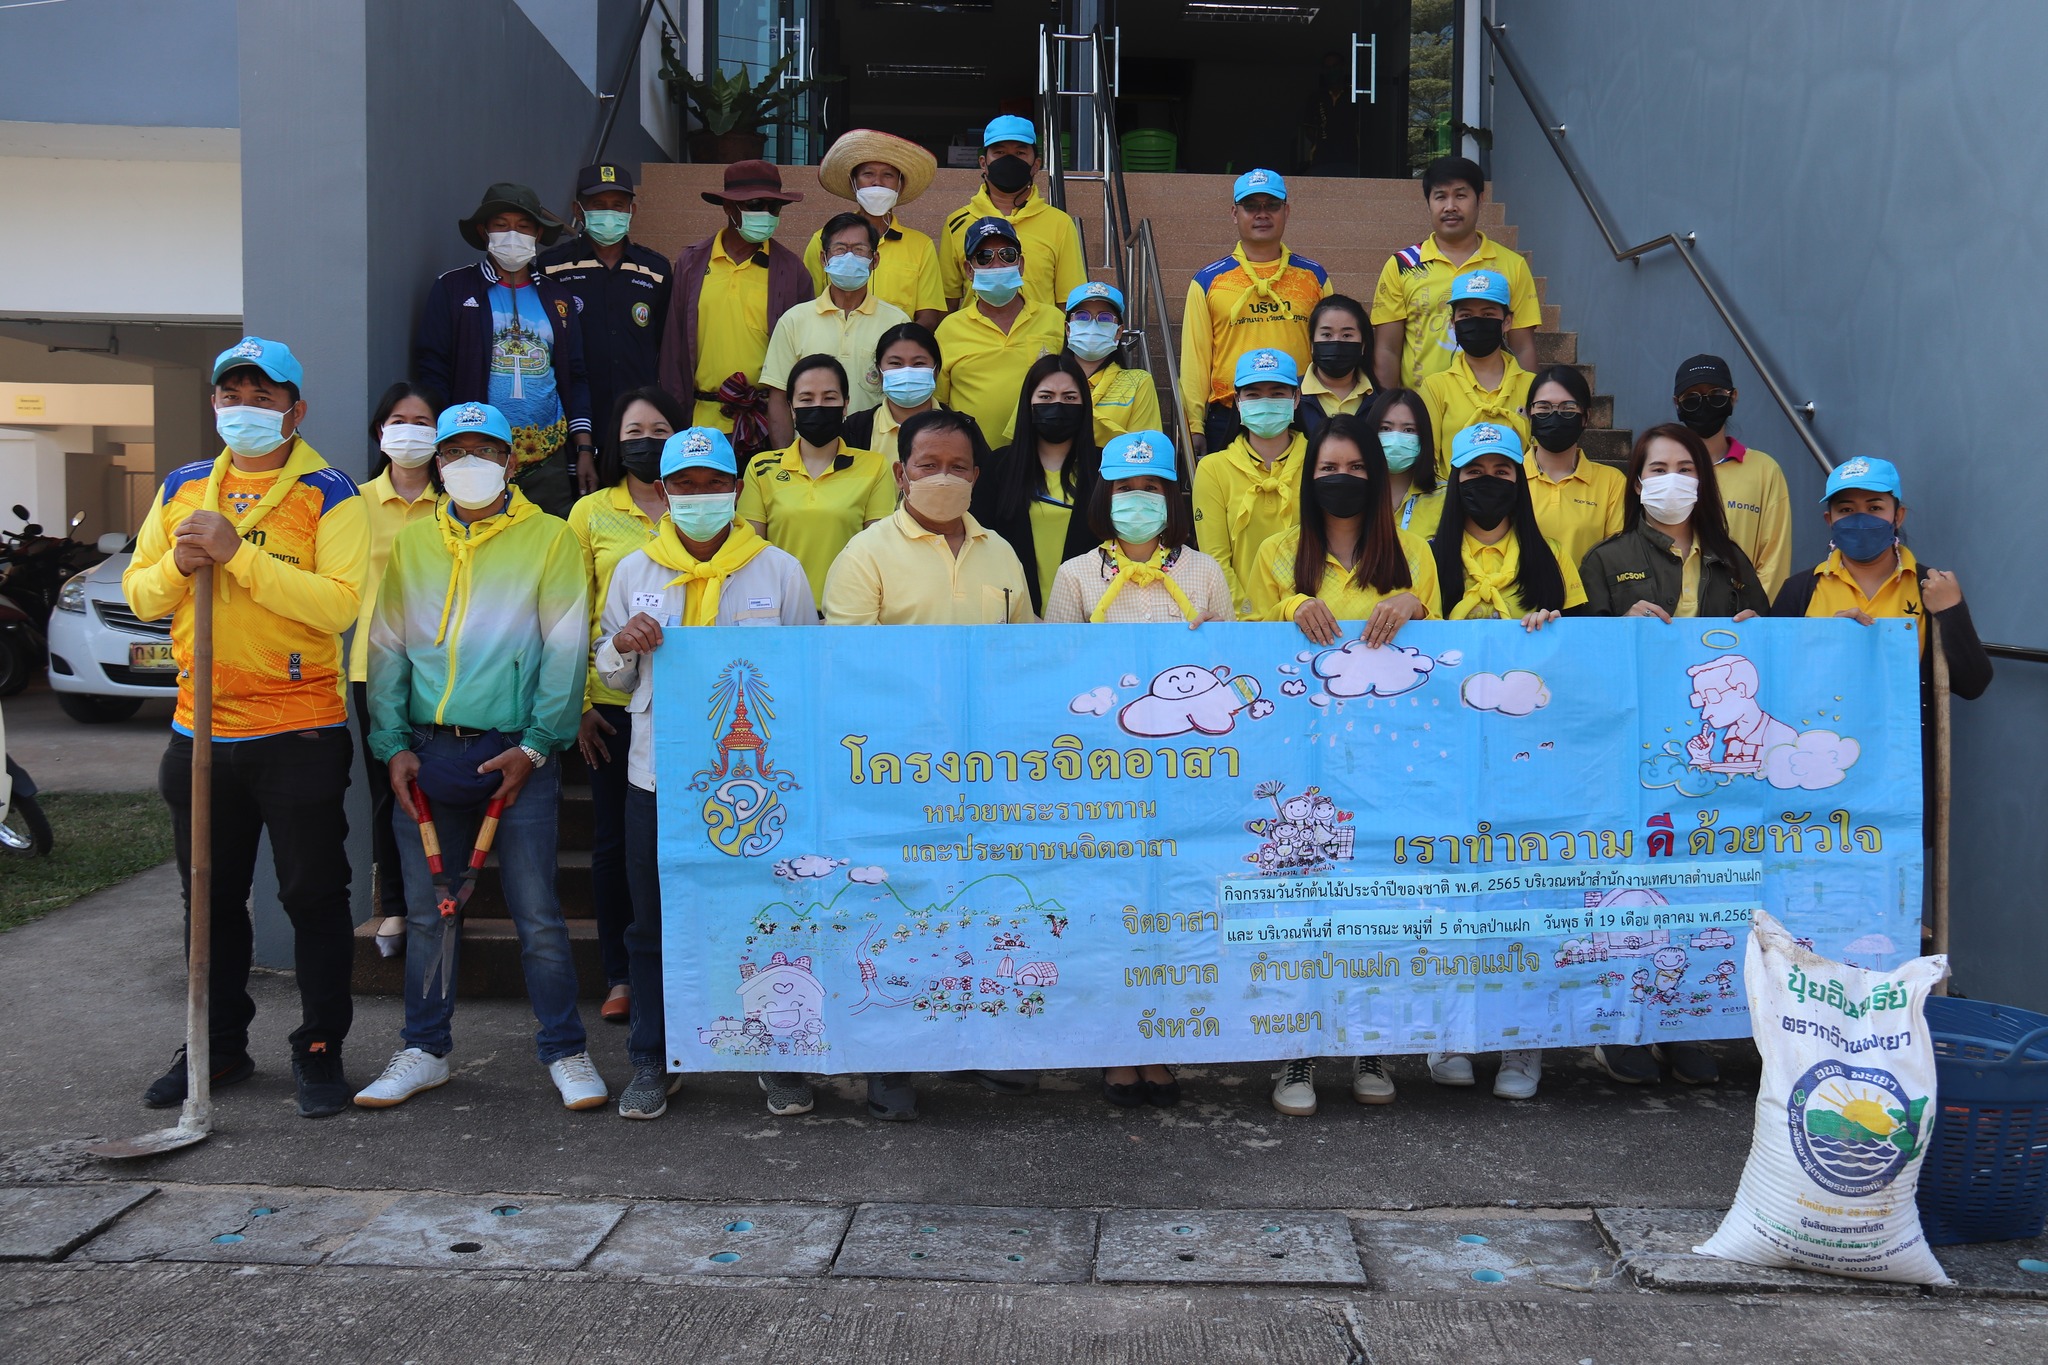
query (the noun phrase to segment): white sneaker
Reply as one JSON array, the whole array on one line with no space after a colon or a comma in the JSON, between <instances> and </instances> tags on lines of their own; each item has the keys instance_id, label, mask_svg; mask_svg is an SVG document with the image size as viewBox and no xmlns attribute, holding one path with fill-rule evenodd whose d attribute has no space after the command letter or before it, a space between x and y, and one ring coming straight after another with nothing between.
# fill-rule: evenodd
<instances>
[{"instance_id":1,"label":"white sneaker","mask_svg":"<svg viewBox=\"0 0 2048 1365\"><path fill-rule=\"evenodd\" d=\"M1381 1059L1377 1056L1361 1056L1353 1058L1351 1092L1354 1101L1363 1104L1383 1105L1393 1103L1396 1093L1394 1084L1386 1073Z\"/></svg>"},{"instance_id":2,"label":"white sneaker","mask_svg":"<svg viewBox=\"0 0 2048 1365\"><path fill-rule=\"evenodd\" d=\"M1271 1096L1272 1107L1279 1113L1291 1116L1312 1116L1317 1111L1317 1098L1314 1086L1315 1059L1304 1058L1288 1061L1277 1077Z\"/></svg>"},{"instance_id":3,"label":"white sneaker","mask_svg":"<svg viewBox=\"0 0 2048 1365\"><path fill-rule=\"evenodd\" d=\"M1440 1085L1460 1087L1472 1086L1475 1082L1470 1054L1432 1052L1427 1055L1428 1070L1433 1081Z\"/></svg>"},{"instance_id":4,"label":"white sneaker","mask_svg":"<svg viewBox=\"0 0 2048 1365\"><path fill-rule=\"evenodd\" d=\"M353 1097L355 1105L368 1108L394 1107L418 1093L443 1085L450 1079L447 1058L435 1056L419 1048L407 1047L394 1054L379 1077Z\"/></svg>"},{"instance_id":5,"label":"white sneaker","mask_svg":"<svg viewBox=\"0 0 2048 1365\"><path fill-rule=\"evenodd\" d=\"M572 1110L588 1110L604 1106L610 1098L608 1090L587 1051L558 1059L548 1065L548 1071L561 1096L564 1106Z\"/></svg>"},{"instance_id":6,"label":"white sneaker","mask_svg":"<svg viewBox=\"0 0 2048 1365\"><path fill-rule=\"evenodd\" d=\"M1541 1074L1542 1049L1503 1052L1493 1091L1497 1097L1516 1100L1533 1098L1537 1092Z\"/></svg>"}]
</instances>

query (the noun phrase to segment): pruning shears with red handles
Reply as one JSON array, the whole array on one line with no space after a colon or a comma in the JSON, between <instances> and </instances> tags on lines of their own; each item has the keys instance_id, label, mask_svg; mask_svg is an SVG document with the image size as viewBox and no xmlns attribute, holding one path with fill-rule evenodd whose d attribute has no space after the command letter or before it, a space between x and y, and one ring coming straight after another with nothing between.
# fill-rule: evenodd
<instances>
[{"instance_id":1,"label":"pruning shears with red handles","mask_svg":"<svg viewBox=\"0 0 2048 1365\"><path fill-rule=\"evenodd\" d=\"M438 976L442 999L450 995L460 927L460 915L473 891L480 871L490 852L505 804L502 796L490 800L466 866L456 878L448 874L429 802L416 784L412 785L411 794L424 852L437 894L437 907L443 923L439 951L423 982L423 999Z\"/></svg>"}]
</instances>

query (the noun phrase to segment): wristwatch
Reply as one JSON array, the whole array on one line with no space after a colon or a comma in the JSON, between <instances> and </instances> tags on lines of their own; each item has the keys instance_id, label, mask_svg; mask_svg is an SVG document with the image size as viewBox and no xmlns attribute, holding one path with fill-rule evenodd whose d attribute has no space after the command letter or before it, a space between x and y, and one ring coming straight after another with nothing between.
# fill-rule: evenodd
<instances>
[{"instance_id":1,"label":"wristwatch","mask_svg":"<svg viewBox=\"0 0 2048 1365\"><path fill-rule=\"evenodd\" d=\"M520 749L529 759L534 769L538 770L546 765L549 757L543 752L529 745L521 744Z\"/></svg>"}]
</instances>

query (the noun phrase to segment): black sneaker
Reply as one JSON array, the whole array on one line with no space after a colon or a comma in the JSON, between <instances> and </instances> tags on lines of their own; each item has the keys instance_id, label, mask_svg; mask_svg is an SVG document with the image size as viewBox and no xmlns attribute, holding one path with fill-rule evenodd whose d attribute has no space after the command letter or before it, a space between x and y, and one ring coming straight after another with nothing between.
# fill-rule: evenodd
<instances>
[{"instance_id":1,"label":"black sneaker","mask_svg":"<svg viewBox=\"0 0 2048 1365\"><path fill-rule=\"evenodd\" d=\"M307 1118L324 1118L340 1113L349 1105L351 1095L338 1048L330 1049L326 1043L315 1043L307 1052L295 1055L293 1065L299 1116Z\"/></svg>"},{"instance_id":2,"label":"black sneaker","mask_svg":"<svg viewBox=\"0 0 2048 1365\"><path fill-rule=\"evenodd\" d=\"M153 1108L167 1108L181 1106L185 1101L188 1093L186 1051L182 1046L177 1052L169 1069L146 1089L143 1099L145 1106ZM215 1090L246 1080L255 1073L254 1060L244 1051L226 1056L217 1055L212 1058L211 1087Z\"/></svg>"},{"instance_id":3,"label":"black sneaker","mask_svg":"<svg viewBox=\"0 0 2048 1365\"><path fill-rule=\"evenodd\" d=\"M1710 1085L1719 1083L1720 1076L1718 1065L1712 1053L1695 1042L1659 1044L1651 1049L1654 1056L1669 1065L1675 1078L1684 1084L1695 1085Z\"/></svg>"},{"instance_id":4,"label":"black sneaker","mask_svg":"<svg viewBox=\"0 0 2048 1365\"><path fill-rule=\"evenodd\" d=\"M1662 1076L1661 1068L1649 1047L1641 1045L1599 1045L1592 1050L1598 1065L1614 1080L1623 1084L1642 1085L1659 1083Z\"/></svg>"}]
</instances>

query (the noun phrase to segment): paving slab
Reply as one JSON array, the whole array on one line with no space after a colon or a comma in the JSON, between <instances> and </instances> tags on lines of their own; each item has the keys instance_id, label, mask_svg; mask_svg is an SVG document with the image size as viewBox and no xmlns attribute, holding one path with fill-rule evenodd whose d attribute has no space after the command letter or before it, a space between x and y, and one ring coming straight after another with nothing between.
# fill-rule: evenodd
<instances>
[{"instance_id":1,"label":"paving slab","mask_svg":"<svg viewBox=\"0 0 2048 1365\"><path fill-rule=\"evenodd\" d=\"M1709 1293L1764 1293L1807 1292L1836 1295L1919 1296L1920 1287L1860 1280L1805 1271L1766 1267L1694 1254L1691 1248L1706 1241L1720 1225L1724 1212L1710 1209L1666 1209L1622 1208L1597 1210L1593 1219L1625 1269L1640 1287Z\"/></svg>"},{"instance_id":2,"label":"paving slab","mask_svg":"<svg viewBox=\"0 0 2048 1365\"><path fill-rule=\"evenodd\" d=\"M31 1186L0 1189L0 1260L53 1260L61 1258L154 1193L156 1186L139 1184L98 1184L73 1186Z\"/></svg>"},{"instance_id":3,"label":"paving slab","mask_svg":"<svg viewBox=\"0 0 2048 1365\"><path fill-rule=\"evenodd\" d=\"M1950 1297L1999 1297L2048 1299L2048 1235L2025 1240L1933 1247L1935 1255L1956 1285L1934 1289L1936 1295Z\"/></svg>"},{"instance_id":4,"label":"paving slab","mask_svg":"<svg viewBox=\"0 0 2048 1365\"><path fill-rule=\"evenodd\" d=\"M1090 1278L1098 1216L1087 1210L890 1204L864 1205L856 1211L831 1270L834 1276L1024 1284L1082 1283Z\"/></svg>"},{"instance_id":5,"label":"paving slab","mask_svg":"<svg viewBox=\"0 0 2048 1365\"><path fill-rule=\"evenodd\" d=\"M1524 1294L1533 1289L1584 1292L1615 1288L1620 1282L1614 1257L1589 1219L1535 1218L1411 1219L1373 1217L1352 1220L1370 1281L1377 1290L1392 1294L1463 1293Z\"/></svg>"},{"instance_id":6,"label":"paving slab","mask_svg":"<svg viewBox=\"0 0 2048 1365\"><path fill-rule=\"evenodd\" d=\"M632 1206L585 1268L594 1273L620 1275L703 1275L795 1278L823 1276L829 1270L851 1216L851 1209L790 1206L710 1206L687 1204L649 1203Z\"/></svg>"},{"instance_id":7,"label":"paving slab","mask_svg":"<svg viewBox=\"0 0 2048 1365\"><path fill-rule=\"evenodd\" d=\"M1365 1284L1367 1280L1348 1221L1342 1214L1273 1210L1116 1210L1105 1213L1096 1258L1096 1279L1105 1282L1162 1283Z\"/></svg>"},{"instance_id":8,"label":"paving slab","mask_svg":"<svg viewBox=\"0 0 2048 1365\"><path fill-rule=\"evenodd\" d=\"M71 1259L107 1263L153 1260L206 1261L234 1264L312 1265L341 1244L392 1201L389 1195L268 1190L170 1188L79 1248Z\"/></svg>"},{"instance_id":9,"label":"paving slab","mask_svg":"<svg viewBox=\"0 0 2048 1365\"><path fill-rule=\"evenodd\" d=\"M328 1258L331 1263L437 1268L571 1270L582 1265L622 1218L627 1204L528 1196L400 1196Z\"/></svg>"}]
</instances>

